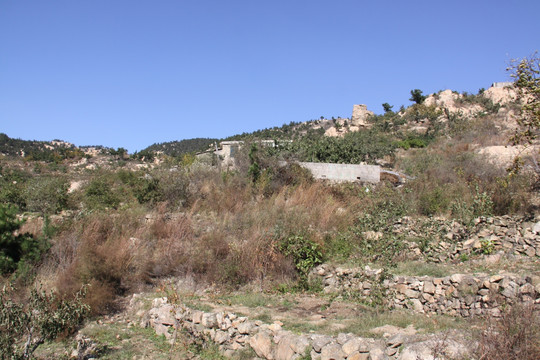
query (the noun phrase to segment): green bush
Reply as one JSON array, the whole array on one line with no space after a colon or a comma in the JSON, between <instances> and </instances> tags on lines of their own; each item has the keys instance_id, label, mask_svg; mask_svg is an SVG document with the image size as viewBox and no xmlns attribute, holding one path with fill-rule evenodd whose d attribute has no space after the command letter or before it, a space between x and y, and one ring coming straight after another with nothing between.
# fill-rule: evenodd
<instances>
[{"instance_id":1,"label":"green bush","mask_svg":"<svg viewBox=\"0 0 540 360\"><path fill-rule=\"evenodd\" d=\"M322 263L324 258L321 249L319 245L303 235L291 235L282 240L280 246L280 251L286 256L290 256L292 259L299 274L300 278L302 284L307 284L307 277L311 269L315 266Z\"/></svg>"},{"instance_id":2,"label":"green bush","mask_svg":"<svg viewBox=\"0 0 540 360\"><path fill-rule=\"evenodd\" d=\"M113 190L113 184L110 180L103 177L99 177L93 179L88 185L85 190L85 204L91 209L96 209L111 208L115 209L119 206L120 202L120 198Z\"/></svg>"},{"instance_id":3,"label":"green bush","mask_svg":"<svg viewBox=\"0 0 540 360\"><path fill-rule=\"evenodd\" d=\"M34 238L28 233L14 235L22 225L23 221L16 218L16 209L10 206L0 205L0 274L5 275L13 272L22 265L34 262L40 258L42 254L48 247L48 242L45 240L39 240Z\"/></svg>"},{"instance_id":4,"label":"green bush","mask_svg":"<svg viewBox=\"0 0 540 360\"><path fill-rule=\"evenodd\" d=\"M426 141L420 138L408 138L397 143L397 146L406 150L410 148L423 148L427 146L427 145Z\"/></svg>"},{"instance_id":5,"label":"green bush","mask_svg":"<svg viewBox=\"0 0 540 360\"><path fill-rule=\"evenodd\" d=\"M134 194L139 203L143 204L146 203L155 203L160 201L163 199L163 195L159 180L150 176L143 178L139 180L137 185L134 189Z\"/></svg>"},{"instance_id":6,"label":"green bush","mask_svg":"<svg viewBox=\"0 0 540 360\"><path fill-rule=\"evenodd\" d=\"M0 359L31 359L35 350L47 340L52 340L65 333L72 333L83 320L89 311L89 307L83 304L82 299L85 295L87 289L83 289L70 300L61 300L53 293L48 293L39 289L33 289L27 301L15 301L15 289L9 286L4 286L0 293Z\"/></svg>"},{"instance_id":7,"label":"green bush","mask_svg":"<svg viewBox=\"0 0 540 360\"><path fill-rule=\"evenodd\" d=\"M66 179L57 177L36 177L27 182L24 192L25 201L27 210L32 211L39 212L43 214L53 214L59 212L67 207L68 199L68 194L69 184Z\"/></svg>"},{"instance_id":8,"label":"green bush","mask_svg":"<svg viewBox=\"0 0 540 360\"><path fill-rule=\"evenodd\" d=\"M24 197L24 190L25 184L30 178L31 175L25 172L18 170L6 168L0 165L0 203L6 204L10 204L20 207L18 208L24 209L26 205Z\"/></svg>"},{"instance_id":9,"label":"green bush","mask_svg":"<svg viewBox=\"0 0 540 360\"><path fill-rule=\"evenodd\" d=\"M301 161L332 163L352 163L350 164L365 162L373 163L377 159L383 158L384 156L393 154L396 146L393 138L377 129L371 129L371 130L347 133L344 137L306 136L290 144L284 145L281 153L286 157L291 157Z\"/></svg>"},{"instance_id":10,"label":"green bush","mask_svg":"<svg viewBox=\"0 0 540 360\"><path fill-rule=\"evenodd\" d=\"M411 95L411 97L409 100L414 102L417 104L422 104L425 100L427 97L424 95L422 95L423 91L419 89L415 89L410 91Z\"/></svg>"},{"instance_id":11,"label":"green bush","mask_svg":"<svg viewBox=\"0 0 540 360\"><path fill-rule=\"evenodd\" d=\"M434 187L436 188L427 191L420 195L419 202L419 210L422 215L428 215L428 216L445 213L448 209L450 204L450 199L444 189L440 187Z\"/></svg>"}]
</instances>

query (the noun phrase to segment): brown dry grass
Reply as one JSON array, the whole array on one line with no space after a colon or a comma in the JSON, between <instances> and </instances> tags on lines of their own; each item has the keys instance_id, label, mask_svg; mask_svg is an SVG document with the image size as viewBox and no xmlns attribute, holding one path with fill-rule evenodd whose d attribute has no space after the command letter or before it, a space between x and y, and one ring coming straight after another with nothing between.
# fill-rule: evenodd
<instances>
[{"instance_id":1,"label":"brown dry grass","mask_svg":"<svg viewBox=\"0 0 540 360\"><path fill-rule=\"evenodd\" d=\"M64 295L73 292L83 284L91 284L88 300L97 314L113 310L115 296L141 287L157 278L172 275L191 275L202 281L237 287L254 281L265 286L294 279L296 274L293 262L280 252L279 243L282 238L294 234L304 234L322 245L329 234L335 234L346 229L354 216L353 208L361 201L338 196L332 187L308 181L302 184L284 185L270 193L262 194L257 187L246 182L242 176L232 174L221 176L205 173L203 178L194 178L191 188L191 205L182 213L169 213L167 203L155 206L152 218L148 221L139 208L93 213L63 227L55 239L44 268L56 278L56 286Z\"/></svg>"},{"instance_id":2,"label":"brown dry grass","mask_svg":"<svg viewBox=\"0 0 540 360\"><path fill-rule=\"evenodd\" d=\"M505 309L500 320L489 319L486 329L481 333L478 347L476 351L476 355L478 359L487 360L497 360L501 359L510 360L536 360L540 358L540 314L533 304L527 305L517 305Z\"/></svg>"}]
</instances>

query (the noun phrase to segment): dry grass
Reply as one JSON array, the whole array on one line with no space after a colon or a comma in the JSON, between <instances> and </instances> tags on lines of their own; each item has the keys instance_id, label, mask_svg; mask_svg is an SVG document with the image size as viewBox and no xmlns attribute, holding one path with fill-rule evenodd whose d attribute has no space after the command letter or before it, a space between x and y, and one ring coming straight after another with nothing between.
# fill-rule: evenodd
<instances>
[{"instance_id":1,"label":"dry grass","mask_svg":"<svg viewBox=\"0 0 540 360\"><path fill-rule=\"evenodd\" d=\"M293 262L278 249L282 238L295 234L303 234L323 246L328 236L343 231L350 225L354 214L353 208L361 201L349 201L336 195L331 187L309 181L301 184L285 185L268 194L261 194L255 185L249 185L242 176L232 174L221 176L206 172L203 177L199 174L191 174L190 205L181 213L167 213L170 208L166 203L156 206L150 221L145 219L143 207L95 212L65 225L55 237L52 248L41 271L56 278L56 288L65 294L73 292L83 284L91 284L88 300L96 313L104 313L113 309L115 296L136 290L158 278L173 275L192 275L199 281L235 287L254 282L264 287L295 279L296 272Z\"/></svg>"},{"instance_id":2,"label":"dry grass","mask_svg":"<svg viewBox=\"0 0 540 360\"><path fill-rule=\"evenodd\" d=\"M478 359L487 360L496 360L500 359L511 360L536 360L540 358L540 312L531 304L529 305L518 305L505 309L500 320L489 319L485 330L481 333L478 347L476 353Z\"/></svg>"}]
</instances>

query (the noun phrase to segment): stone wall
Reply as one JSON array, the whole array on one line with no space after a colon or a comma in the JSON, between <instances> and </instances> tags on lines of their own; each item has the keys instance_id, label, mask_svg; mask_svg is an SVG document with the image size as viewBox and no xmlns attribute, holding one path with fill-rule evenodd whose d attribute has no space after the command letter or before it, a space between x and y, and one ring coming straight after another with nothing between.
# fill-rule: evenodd
<instances>
[{"instance_id":1,"label":"stone wall","mask_svg":"<svg viewBox=\"0 0 540 360\"><path fill-rule=\"evenodd\" d=\"M167 303L167 298L158 298L153 301L153 308L149 311L147 320L142 325L153 327L158 335L163 335L174 343L176 332L181 330L197 342L202 343L212 342L217 345L222 353L228 357L233 357L235 353L251 348L260 359L286 360L299 359L309 354L313 360L381 360L386 359L409 360L421 360L434 359L430 352L439 343L436 335L418 337L413 335L396 334L383 339L364 338L351 334L342 333L336 336L313 334L295 334L282 328L282 323L265 324L261 321L253 321L229 312L205 312ZM457 355L462 355L468 351L465 345L453 339L446 339L447 351Z\"/></svg>"},{"instance_id":2,"label":"stone wall","mask_svg":"<svg viewBox=\"0 0 540 360\"><path fill-rule=\"evenodd\" d=\"M540 307L540 279L526 276L519 276L511 274L485 275L456 274L444 277L412 276L387 276L381 269L373 270L368 267L362 268L335 268L327 264L316 267L310 274L310 281L316 281L321 283L325 293L338 293L360 300L371 302L382 299L385 306L396 309L405 308L418 312L432 314L445 314L465 317L482 315L499 316L502 305L518 303L533 303Z\"/></svg>"},{"instance_id":3,"label":"stone wall","mask_svg":"<svg viewBox=\"0 0 540 360\"><path fill-rule=\"evenodd\" d=\"M380 166L374 165L348 164L320 163L301 162L299 164L306 169L310 170L315 179L329 180L339 182L350 181L354 181L374 183L378 183L380 180Z\"/></svg>"},{"instance_id":4,"label":"stone wall","mask_svg":"<svg viewBox=\"0 0 540 360\"><path fill-rule=\"evenodd\" d=\"M480 254L489 255L488 262L495 262L500 260L502 254L510 254L533 257L540 257L540 217L532 221L522 217L499 216L497 217L480 217L474 220L474 225L468 228L455 221L450 221L442 218L422 219L414 219L406 217L400 219L393 225L393 233L397 235L403 235L408 239L429 239L422 249L418 242L406 240L407 252L428 261L441 262L452 260L457 260ZM372 237L378 234L368 234Z\"/></svg>"}]
</instances>

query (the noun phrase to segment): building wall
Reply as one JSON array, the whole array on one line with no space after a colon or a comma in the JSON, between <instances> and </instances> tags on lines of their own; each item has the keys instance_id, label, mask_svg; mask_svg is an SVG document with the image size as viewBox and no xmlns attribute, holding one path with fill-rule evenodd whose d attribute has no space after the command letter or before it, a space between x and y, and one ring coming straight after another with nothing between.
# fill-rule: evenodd
<instances>
[{"instance_id":1,"label":"building wall","mask_svg":"<svg viewBox=\"0 0 540 360\"><path fill-rule=\"evenodd\" d=\"M380 166L374 165L344 164L322 163L301 162L300 165L305 168L311 171L315 179L324 179L337 182L354 181L376 183L380 182Z\"/></svg>"},{"instance_id":2,"label":"building wall","mask_svg":"<svg viewBox=\"0 0 540 360\"><path fill-rule=\"evenodd\" d=\"M494 82L492 85L492 87L497 88L502 88L507 86L511 86L515 83L511 82Z\"/></svg>"}]
</instances>

